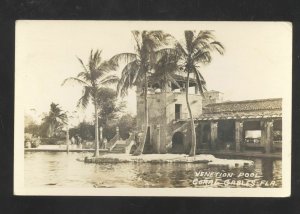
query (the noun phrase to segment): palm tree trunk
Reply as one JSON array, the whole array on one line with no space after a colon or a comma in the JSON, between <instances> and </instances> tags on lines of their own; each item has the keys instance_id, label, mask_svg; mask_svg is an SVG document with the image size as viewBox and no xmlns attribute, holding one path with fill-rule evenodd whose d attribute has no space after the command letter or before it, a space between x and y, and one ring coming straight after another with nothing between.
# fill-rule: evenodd
<instances>
[{"instance_id":1,"label":"palm tree trunk","mask_svg":"<svg viewBox=\"0 0 300 214\"><path fill-rule=\"evenodd\" d=\"M148 127L148 102L147 97L148 87L147 72L145 72L144 81L145 88L144 91L144 133L143 140L139 146L136 150L133 155L141 155L143 152L147 137Z\"/></svg>"},{"instance_id":2,"label":"palm tree trunk","mask_svg":"<svg viewBox=\"0 0 300 214\"><path fill-rule=\"evenodd\" d=\"M69 125L67 125L66 128L66 141L67 153L69 153L70 146L69 133Z\"/></svg>"},{"instance_id":3,"label":"palm tree trunk","mask_svg":"<svg viewBox=\"0 0 300 214\"><path fill-rule=\"evenodd\" d=\"M53 128L54 126L52 122L49 124L48 133L48 138L49 138L53 137L53 133L54 133L53 129L55 128Z\"/></svg>"},{"instance_id":4,"label":"palm tree trunk","mask_svg":"<svg viewBox=\"0 0 300 214\"><path fill-rule=\"evenodd\" d=\"M99 156L99 141L98 126L99 126L98 123L98 108L96 100L94 103L95 111L95 152L94 156L97 157Z\"/></svg>"},{"instance_id":5,"label":"palm tree trunk","mask_svg":"<svg viewBox=\"0 0 300 214\"><path fill-rule=\"evenodd\" d=\"M189 71L187 75L186 90L186 101L189 114L190 118L191 127L192 135L191 149L189 155L190 156L195 156L196 148L196 138L195 127L192 113L189 102L189 97L188 93L189 85Z\"/></svg>"}]
</instances>

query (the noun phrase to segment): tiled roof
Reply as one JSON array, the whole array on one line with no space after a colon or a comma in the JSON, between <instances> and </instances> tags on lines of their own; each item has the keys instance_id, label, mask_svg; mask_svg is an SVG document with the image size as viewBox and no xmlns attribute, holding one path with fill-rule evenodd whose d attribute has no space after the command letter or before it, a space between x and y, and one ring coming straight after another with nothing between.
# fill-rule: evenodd
<instances>
[{"instance_id":1,"label":"tiled roof","mask_svg":"<svg viewBox=\"0 0 300 214\"><path fill-rule=\"evenodd\" d=\"M205 120L228 119L233 119L256 118L271 118L282 117L282 100L280 97L275 99L267 99L255 100L235 101L225 102L219 103L209 104L203 108L203 113L197 120Z\"/></svg>"},{"instance_id":2,"label":"tiled roof","mask_svg":"<svg viewBox=\"0 0 300 214\"><path fill-rule=\"evenodd\" d=\"M280 111L267 111L255 112L251 111L253 112L244 112L228 113L224 113L208 114L204 114L198 117L197 120L219 120L238 119L247 119L266 118L278 118L282 117L282 112Z\"/></svg>"},{"instance_id":3,"label":"tiled roof","mask_svg":"<svg viewBox=\"0 0 300 214\"><path fill-rule=\"evenodd\" d=\"M236 101L232 101L219 103L209 104L203 108L204 114L227 113L225 112L246 112L251 111L272 110L281 110L282 108L282 100L281 98L278 98L274 99L268 99L254 100Z\"/></svg>"}]
</instances>

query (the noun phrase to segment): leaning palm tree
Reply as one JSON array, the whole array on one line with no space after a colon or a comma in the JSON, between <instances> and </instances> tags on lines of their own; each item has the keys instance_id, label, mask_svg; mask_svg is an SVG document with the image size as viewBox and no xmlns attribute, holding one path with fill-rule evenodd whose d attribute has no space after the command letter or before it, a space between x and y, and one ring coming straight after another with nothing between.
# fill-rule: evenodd
<instances>
[{"instance_id":1,"label":"leaning palm tree","mask_svg":"<svg viewBox=\"0 0 300 214\"><path fill-rule=\"evenodd\" d=\"M76 77L72 77L65 79L62 85L69 81L72 81L80 84L83 88L83 92L82 96L79 100L77 106L80 106L85 109L91 100L94 106L95 126L95 157L99 156L99 146L98 123L98 104L97 100L99 91L101 87L116 83L117 83L119 78L115 75L111 75L109 71L114 70L116 65L111 61L103 61L101 57L102 50L97 50L94 54L92 49L91 51L89 61L86 66L80 58L78 59L83 68L83 71L79 73Z\"/></svg>"},{"instance_id":2,"label":"leaning palm tree","mask_svg":"<svg viewBox=\"0 0 300 214\"><path fill-rule=\"evenodd\" d=\"M148 78L155 63L156 53L163 45L167 45L170 35L166 34L161 31L132 31L132 34L135 41L135 53L123 53L115 55L112 59L114 63L120 63L120 60L125 62L126 64L122 71L121 77L118 83L117 88L118 94L122 96L126 95L129 88L136 86L143 90L144 106L144 138L142 142L139 146L134 153L134 155L139 155L143 153L144 147L145 145L148 127L148 103L147 99L148 85Z\"/></svg>"},{"instance_id":3,"label":"leaning palm tree","mask_svg":"<svg viewBox=\"0 0 300 214\"><path fill-rule=\"evenodd\" d=\"M51 103L50 108L49 114L45 116L42 120L43 120L43 123L47 129L47 135L48 137L52 137L62 128L63 124L65 124L67 120L67 116L65 112L63 111L59 105L60 104Z\"/></svg>"},{"instance_id":4,"label":"leaning palm tree","mask_svg":"<svg viewBox=\"0 0 300 214\"><path fill-rule=\"evenodd\" d=\"M199 88L200 93L203 95L203 92L206 91L206 82L204 78L199 70L201 64L207 64L211 62L212 58L212 52L216 50L219 54L223 55L224 51L224 47L220 42L216 41L215 37L212 31L200 31L198 34L194 31L185 31L185 42L182 44L178 42L176 45L176 50L181 56L178 62L183 71L187 73L186 84L186 101L189 114L192 134L192 140L191 145L190 156L194 156L196 151L196 138L195 127L192 113L189 102L188 90L189 88L190 74L194 74L196 78L196 82Z\"/></svg>"}]
</instances>

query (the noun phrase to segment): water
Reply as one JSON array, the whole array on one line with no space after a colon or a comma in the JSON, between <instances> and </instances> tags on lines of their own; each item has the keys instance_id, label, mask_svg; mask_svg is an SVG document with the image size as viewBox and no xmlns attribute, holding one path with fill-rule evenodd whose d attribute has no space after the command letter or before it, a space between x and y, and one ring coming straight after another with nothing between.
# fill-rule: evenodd
<instances>
[{"instance_id":1,"label":"water","mask_svg":"<svg viewBox=\"0 0 300 214\"><path fill-rule=\"evenodd\" d=\"M215 168L209 167L205 164L161 164L139 163L100 164L87 164L76 159L92 155L92 153L78 153L72 152L68 154L64 152L25 152L25 174L24 178L26 187L74 187L78 188L83 187L95 187L93 188L107 187L196 187L200 188L207 187L281 187L281 181L282 177L281 172L281 160L263 159L252 159L255 163L255 168L251 170L244 169L238 170L236 169L232 170L221 168ZM220 177L213 175L207 177L199 176L200 172L218 172L227 175L233 174L233 177ZM255 179L243 176L239 177L240 173L250 173L244 175L255 175ZM274 185L268 186L272 180ZM254 184L249 186L249 182ZM248 181L248 185L244 183Z\"/></svg>"}]
</instances>

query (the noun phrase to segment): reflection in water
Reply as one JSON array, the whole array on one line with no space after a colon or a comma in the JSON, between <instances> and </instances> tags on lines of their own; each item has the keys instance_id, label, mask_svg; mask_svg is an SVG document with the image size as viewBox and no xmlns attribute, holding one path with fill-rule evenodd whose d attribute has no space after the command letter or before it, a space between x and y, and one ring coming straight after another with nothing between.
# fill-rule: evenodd
<instances>
[{"instance_id":1,"label":"reflection in water","mask_svg":"<svg viewBox=\"0 0 300 214\"><path fill-rule=\"evenodd\" d=\"M251 173L257 176L254 178L243 177L242 180L251 182L255 181L257 183L252 187L265 187L258 184L263 180L270 181L276 181L275 187L281 187L281 160L263 159L254 159L255 165L255 169L233 169L210 167L205 164L194 164L190 163L186 164L173 163L165 164L133 163L105 164L86 164L76 160L91 155L91 153L72 153L67 154L63 152L25 152L25 186L39 187L43 186L60 187L154 187L223 187L250 187L243 184L236 185L241 179L238 175L245 173ZM197 177L196 174L200 172L219 172L225 174L232 173L233 177L219 177L214 174L208 177ZM210 180L214 182L208 184L200 182ZM195 185L195 178L201 181Z\"/></svg>"}]
</instances>

